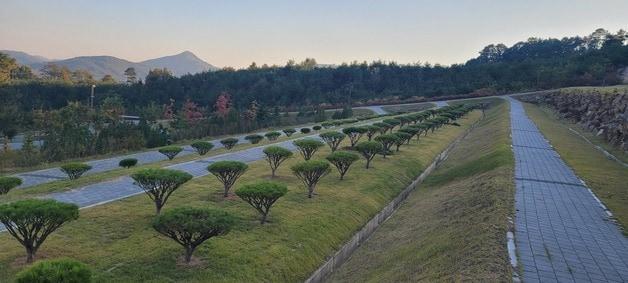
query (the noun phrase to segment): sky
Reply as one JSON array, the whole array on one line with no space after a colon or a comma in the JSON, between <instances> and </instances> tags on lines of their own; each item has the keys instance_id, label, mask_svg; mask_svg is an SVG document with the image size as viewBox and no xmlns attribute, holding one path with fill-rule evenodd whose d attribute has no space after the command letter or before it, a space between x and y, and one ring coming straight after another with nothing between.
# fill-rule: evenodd
<instances>
[{"instance_id":1,"label":"sky","mask_svg":"<svg viewBox=\"0 0 628 283\"><path fill-rule=\"evenodd\" d=\"M289 0L283 1L265 0L251 1L229 0L222 1L150 0L2 0L0 12L0 49L17 50L54 59L91 55L110 55L133 61L138 61L190 51L209 63L221 67L247 67L251 62L284 65L290 58L300 62L307 57L314 58L321 64L338 64L344 62L381 60L402 63L426 62L445 64L461 63L476 56L483 47L491 43L503 43L509 46L530 37L559 37L589 34L599 27L615 32L620 29L628 29L628 0L417 0L413 1L393 0Z\"/></svg>"}]
</instances>

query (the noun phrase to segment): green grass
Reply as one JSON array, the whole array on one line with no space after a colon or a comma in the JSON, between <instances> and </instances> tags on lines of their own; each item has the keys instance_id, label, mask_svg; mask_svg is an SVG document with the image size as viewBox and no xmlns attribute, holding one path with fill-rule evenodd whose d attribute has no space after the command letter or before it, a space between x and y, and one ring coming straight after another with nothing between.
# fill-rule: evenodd
<instances>
[{"instance_id":1,"label":"green grass","mask_svg":"<svg viewBox=\"0 0 628 283\"><path fill-rule=\"evenodd\" d=\"M486 113L486 117L450 154L447 160L416 189L400 207L398 211L379 228L332 277L330 282L465 282L512 282L512 273L506 248L506 233L508 229L508 217L513 216L514 198L513 169L514 161L510 148L508 104L498 99L494 107Z\"/></svg>"},{"instance_id":2,"label":"green grass","mask_svg":"<svg viewBox=\"0 0 628 283\"><path fill-rule=\"evenodd\" d=\"M435 105L436 104L427 102L428 103L422 103L403 105L387 105L382 107L385 111L393 113L398 112L411 112L422 111L431 108L435 107Z\"/></svg>"},{"instance_id":3,"label":"green grass","mask_svg":"<svg viewBox=\"0 0 628 283\"><path fill-rule=\"evenodd\" d=\"M609 159L590 144L573 133L568 129L569 123L556 117L551 110L539 107L532 104L524 103L525 109L530 118L534 121L541 131L554 147L561 157L592 190L611 211L619 222L624 228L628 227L628 169L615 161ZM601 140L591 140L598 143L603 147L611 148ZM614 151L615 155L623 158L620 152Z\"/></svg>"},{"instance_id":4,"label":"green grass","mask_svg":"<svg viewBox=\"0 0 628 283\"><path fill-rule=\"evenodd\" d=\"M474 112L461 121L464 127L446 127L422 139L420 144L413 143L402 148L402 152L385 159L379 156L373 161L374 168L367 170L363 160L358 161L345 176L345 180L339 181L336 169L321 181L316 190L318 194L312 199L307 199L305 187L289 172L289 166L301 160L299 156L285 162L279 169L277 180L288 185L289 193L277 202L269 217L270 223L260 226L255 210L237 198L222 200L221 186L213 175L194 179L175 192L164 209L185 206L221 208L234 214L239 220L235 229L225 236L212 239L200 246L195 255L203 263L196 267L177 266L177 258L183 251L175 242L158 235L149 225L153 217L154 206L144 194L83 210L79 219L65 226L49 237L39 253L40 258L72 257L93 266L97 282L261 282L291 282L304 280L330 255L417 176L433 158L478 117L480 113ZM0 282L10 281L23 267L24 252L20 245L4 232L0 237ZM252 162L248 171L235 186L270 177L270 169L265 161ZM327 147L314 157L322 158L330 152Z\"/></svg>"}]
</instances>

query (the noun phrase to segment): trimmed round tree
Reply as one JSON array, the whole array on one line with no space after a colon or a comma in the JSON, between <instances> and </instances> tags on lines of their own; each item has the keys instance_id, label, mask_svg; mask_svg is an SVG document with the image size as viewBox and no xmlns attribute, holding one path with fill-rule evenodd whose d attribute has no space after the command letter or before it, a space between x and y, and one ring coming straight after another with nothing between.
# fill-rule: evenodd
<instances>
[{"instance_id":1,"label":"trimmed round tree","mask_svg":"<svg viewBox=\"0 0 628 283\"><path fill-rule=\"evenodd\" d=\"M330 128L334 126L333 122L324 122L320 124L322 125L321 126L326 129Z\"/></svg>"},{"instance_id":2,"label":"trimmed round tree","mask_svg":"<svg viewBox=\"0 0 628 283\"><path fill-rule=\"evenodd\" d=\"M242 162L236 161L219 161L209 165L206 169L220 180L223 184L224 193L223 196L228 198L230 188L231 188L239 177L248 169L248 165Z\"/></svg>"},{"instance_id":3,"label":"trimmed round tree","mask_svg":"<svg viewBox=\"0 0 628 283\"><path fill-rule=\"evenodd\" d=\"M138 161L137 159L133 158L127 158L119 161L119 167L127 168L127 169L137 165Z\"/></svg>"},{"instance_id":4,"label":"trimmed round tree","mask_svg":"<svg viewBox=\"0 0 628 283\"><path fill-rule=\"evenodd\" d=\"M382 144L383 147L380 153L382 154L385 159L388 154L389 154L391 150L390 149L399 139L398 135L392 134L386 134L375 137L375 141L376 141Z\"/></svg>"},{"instance_id":5,"label":"trimmed round tree","mask_svg":"<svg viewBox=\"0 0 628 283\"><path fill-rule=\"evenodd\" d=\"M237 189L235 192L238 196L256 209L261 215L260 223L263 224L266 222L268 214L272 205L281 197L285 195L288 191L287 186L279 183L266 181L259 182L245 185Z\"/></svg>"},{"instance_id":6,"label":"trimmed round tree","mask_svg":"<svg viewBox=\"0 0 628 283\"><path fill-rule=\"evenodd\" d=\"M293 134L296 133L296 130L292 128L287 128L289 129L285 129L283 130L284 134L287 134L285 135L289 137Z\"/></svg>"},{"instance_id":7,"label":"trimmed round tree","mask_svg":"<svg viewBox=\"0 0 628 283\"><path fill-rule=\"evenodd\" d=\"M353 153L345 151L336 151L325 158L338 169L340 176L340 180L343 180L345 175L349 169L352 164L359 159L359 156Z\"/></svg>"},{"instance_id":8,"label":"trimmed round tree","mask_svg":"<svg viewBox=\"0 0 628 283\"><path fill-rule=\"evenodd\" d=\"M307 134L311 132L311 129L309 128L301 128L300 131L302 134Z\"/></svg>"},{"instance_id":9,"label":"trimmed round tree","mask_svg":"<svg viewBox=\"0 0 628 283\"><path fill-rule=\"evenodd\" d=\"M210 142L206 141L199 141L191 144L191 147L195 149L199 155L203 156L204 155L210 151L214 146L214 144Z\"/></svg>"},{"instance_id":10,"label":"trimmed round tree","mask_svg":"<svg viewBox=\"0 0 628 283\"><path fill-rule=\"evenodd\" d=\"M366 159L366 169L370 168L370 164L376 154L378 154L383 148L382 144L378 142L374 141L365 141L367 142L362 142L356 145L355 149Z\"/></svg>"},{"instance_id":11,"label":"trimmed round tree","mask_svg":"<svg viewBox=\"0 0 628 283\"><path fill-rule=\"evenodd\" d=\"M0 195L5 194L6 194L11 190L16 187L20 186L22 184L22 180L20 178L7 176L5 177L0 177Z\"/></svg>"},{"instance_id":12,"label":"trimmed round tree","mask_svg":"<svg viewBox=\"0 0 628 283\"><path fill-rule=\"evenodd\" d=\"M366 126L362 127L366 129L366 133L365 133L368 139L368 141L371 141L374 136L379 132L380 132L381 128L379 126L373 125L368 125Z\"/></svg>"},{"instance_id":13,"label":"trimmed round tree","mask_svg":"<svg viewBox=\"0 0 628 283\"><path fill-rule=\"evenodd\" d=\"M409 144L410 140L416 135L420 134L420 130L414 125L410 125L399 129L397 133L402 133L400 132L406 133L410 135L410 138L405 141Z\"/></svg>"},{"instance_id":14,"label":"trimmed round tree","mask_svg":"<svg viewBox=\"0 0 628 283\"><path fill-rule=\"evenodd\" d=\"M77 283L88 283L92 281L92 272L88 266L76 260L63 258L61 259L47 260L39 261L32 266L18 273L16 277L16 283L50 282Z\"/></svg>"},{"instance_id":15,"label":"trimmed round tree","mask_svg":"<svg viewBox=\"0 0 628 283\"><path fill-rule=\"evenodd\" d=\"M159 149L157 151L165 155L170 160L174 159L174 157L180 153L183 149L182 147L176 146L166 146Z\"/></svg>"},{"instance_id":16,"label":"trimmed round tree","mask_svg":"<svg viewBox=\"0 0 628 283\"><path fill-rule=\"evenodd\" d=\"M47 237L53 232L67 222L78 219L79 213L78 206L74 204L64 203L49 199L28 199L0 205L0 221L5 227L10 235L14 237L26 249L27 257L26 263L32 263L34 256Z\"/></svg>"},{"instance_id":17,"label":"trimmed round tree","mask_svg":"<svg viewBox=\"0 0 628 283\"><path fill-rule=\"evenodd\" d=\"M393 126L389 124L381 122L378 122L373 124L373 125L379 127L379 130L380 134L385 134L388 130L392 128Z\"/></svg>"},{"instance_id":18,"label":"trimmed round tree","mask_svg":"<svg viewBox=\"0 0 628 283\"><path fill-rule=\"evenodd\" d=\"M329 132L323 133L319 135L323 140L330 148L332 152L336 151L341 142L343 141L346 136L345 134L339 132L331 131L333 132Z\"/></svg>"},{"instance_id":19,"label":"trimmed round tree","mask_svg":"<svg viewBox=\"0 0 628 283\"><path fill-rule=\"evenodd\" d=\"M326 175L331 171L330 168L329 163L321 160L308 160L310 161L305 161L292 166L291 169L293 173L297 178L301 180L306 187L308 191L308 198L312 198L316 185L320 180L320 179Z\"/></svg>"},{"instance_id":20,"label":"trimmed round tree","mask_svg":"<svg viewBox=\"0 0 628 283\"><path fill-rule=\"evenodd\" d=\"M264 135L269 141L274 141L278 139L281 135L281 133L276 131L272 131L267 133Z\"/></svg>"},{"instance_id":21,"label":"trimmed round tree","mask_svg":"<svg viewBox=\"0 0 628 283\"><path fill-rule=\"evenodd\" d=\"M261 135L257 134L253 134L251 135L247 135L245 138L245 140L249 141L252 144L257 144L265 138Z\"/></svg>"},{"instance_id":22,"label":"trimmed round tree","mask_svg":"<svg viewBox=\"0 0 628 283\"><path fill-rule=\"evenodd\" d=\"M263 151L266 157L265 158L269 164L271 168L272 175L273 179L275 177L275 173L278 167L286 160L291 157L292 157L293 153L289 150L285 148L277 146L267 146Z\"/></svg>"},{"instance_id":23,"label":"trimmed round tree","mask_svg":"<svg viewBox=\"0 0 628 283\"><path fill-rule=\"evenodd\" d=\"M326 144L322 142L317 140L311 139L301 139L293 142L293 143L297 148L303 157L306 161L311 159L312 156L317 152L319 148L323 147Z\"/></svg>"},{"instance_id":24,"label":"trimmed round tree","mask_svg":"<svg viewBox=\"0 0 628 283\"><path fill-rule=\"evenodd\" d=\"M93 167L89 165L84 163L70 163L60 166L60 170L66 174L67 174L68 178L72 180L77 179L92 168Z\"/></svg>"},{"instance_id":25,"label":"trimmed round tree","mask_svg":"<svg viewBox=\"0 0 628 283\"><path fill-rule=\"evenodd\" d=\"M359 141L363 134L367 131L365 128L361 127L347 127L342 130L342 132L348 136L350 140L351 146L352 147L354 147Z\"/></svg>"},{"instance_id":26,"label":"trimmed round tree","mask_svg":"<svg viewBox=\"0 0 628 283\"><path fill-rule=\"evenodd\" d=\"M143 169L131 175L134 180L136 185L140 187L155 204L157 214L160 214L162 208L165 204L172 193L176 190L183 184L193 178L192 175L182 171L169 169L153 168L149 169Z\"/></svg>"},{"instance_id":27,"label":"trimmed round tree","mask_svg":"<svg viewBox=\"0 0 628 283\"><path fill-rule=\"evenodd\" d=\"M405 132L397 132L393 134L396 135L398 139L394 142L394 143L396 147L396 151L399 151L401 145L402 145L409 142L409 141L412 137L413 136Z\"/></svg>"},{"instance_id":28,"label":"trimmed round tree","mask_svg":"<svg viewBox=\"0 0 628 283\"><path fill-rule=\"evenodd\" d=\"M239 140L236 138L227 138L220 141L220 143L228 150L232 149L238 142Z\"/></svg>"},{"instance_id":29,"label":"trimmed round tree","mask_svg":"<svg viewBox=\"0 0 628 283\"><path fill-rule=\"evenodd\" d=\"M193 253L197 247L210 238L228 233L235 222L234 218L229 214L223 211L214 209L202 208L181 207L170 210L159 216L153 221L153 228L159 233L172 239L185 248L184 259L186 263L190 263Z\"/></svg>"}]
</instances>

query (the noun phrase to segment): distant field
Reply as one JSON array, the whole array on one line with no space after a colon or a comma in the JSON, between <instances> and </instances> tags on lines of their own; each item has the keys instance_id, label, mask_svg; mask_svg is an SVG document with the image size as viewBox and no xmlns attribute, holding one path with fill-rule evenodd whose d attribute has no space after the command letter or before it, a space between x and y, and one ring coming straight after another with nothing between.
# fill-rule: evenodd
<instances>
[{"instance_id":1,"label":"distant field","mask_svg":"<svg viewBox=\"0 0 628 283\"><path fill-rule=\"evenodd\" d=\"M513 169L514 161L510 146L510 127L507 103L497 98L495 107L487 112L486 118L453 150L447 160L421 185L412 193L395 214L382 225L332 277L331 282L512 282L512 273L506 248L506 234L508 227L508 217L513 216L514 198Z\"/></svg>"},{"instance_id":2,"label":"distant field","mask_svg":"<svg viewBox=\"0 0 628 283\"><path fill-rule=\"evenodd\" d=\"M578 127L558 118L557 118L552 110L525 103L524 106L530 118L534 121L545 136L555 148L562 158L575 172L595 193L611 211L624 228L628 228L628 168L624 167L615 161L609 159L590 144L570 131L567 126ZM614 154L626 160L626 154L613 150ZM599 139L593 141L607 148L612 148Z\"/></svg>"},{"instance_id":3,"label":"distant field","mask_svg":"<svg viewBox=\"0 0 628 283\"><path fill-rule=\"evenodd\" d=\"M199 247L195 254L203 263L198 267L179 267L175 262L183 250L171 240L159 236L150 226L155 208L145 195L141 195L83 210L80 219L63 227L49 238L38 253L43 258L72 257L93 266L97 282L260 282L292 282L305 280L330 255L418 175L437 153L481 115L475 111L461 121L462 127L445 127L410 145L402 147L402 152L385 159L379 156L374 160L372 169L364 170L364 161L360 160L352 168L343 181L339 181L336 169L317 186L318 195L308 200L303 185L289 172L289 166L301 160L299 156L288 161L279 168L277 180L289 185L289 193L277 202L271 213L269 225L259 226L254 209L236 198L223 200L220 194L220 185L213 175L192 180L173 194L164 210L185 206L222 208L232 213L238 218L238 225L227 235L213 239ZM0 282L10 282L16 273L24 267L20 263L24 256L24 250L6 232L0 235ZM250 163L250 169L235 186L269 177L270 171L265 161ZM322 158L330 152L326 147L314 158Z\"/></svg>"},{"instance_id":4,"label":"distant field","mask_svg":"<svg viewBox=\"0 0 628 283\"><path fill-rule=\"evenodd\" d=\"M434 103L427 102L425 103L410 104L396 105L388 105L381 107L386 111L391 113L402 112L411 112L420 111L435 107Z\"/></svg>"}]
</instances>

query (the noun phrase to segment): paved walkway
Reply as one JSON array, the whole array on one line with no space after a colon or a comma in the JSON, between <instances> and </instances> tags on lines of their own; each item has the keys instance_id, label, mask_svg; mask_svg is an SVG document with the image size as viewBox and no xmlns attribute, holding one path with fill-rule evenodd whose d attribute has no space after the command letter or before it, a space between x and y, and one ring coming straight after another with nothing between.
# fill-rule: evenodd
<instances>
[{"instance_id":1,"label":"paved walkway","mask_svg":"<svg viewBox=\"0 0 628 283\"><path fill-rule=\"evenodd\" d=\"M564 162L525 113L522 103L509 97L511 105L511 126L512 140L515 159L515 182L516 186L515 203L515 233L517 254L523 270L522 278L524 282L628 282L628 240L610 219L606 212L593 194Z\"/></svg>"}]
</instances>

